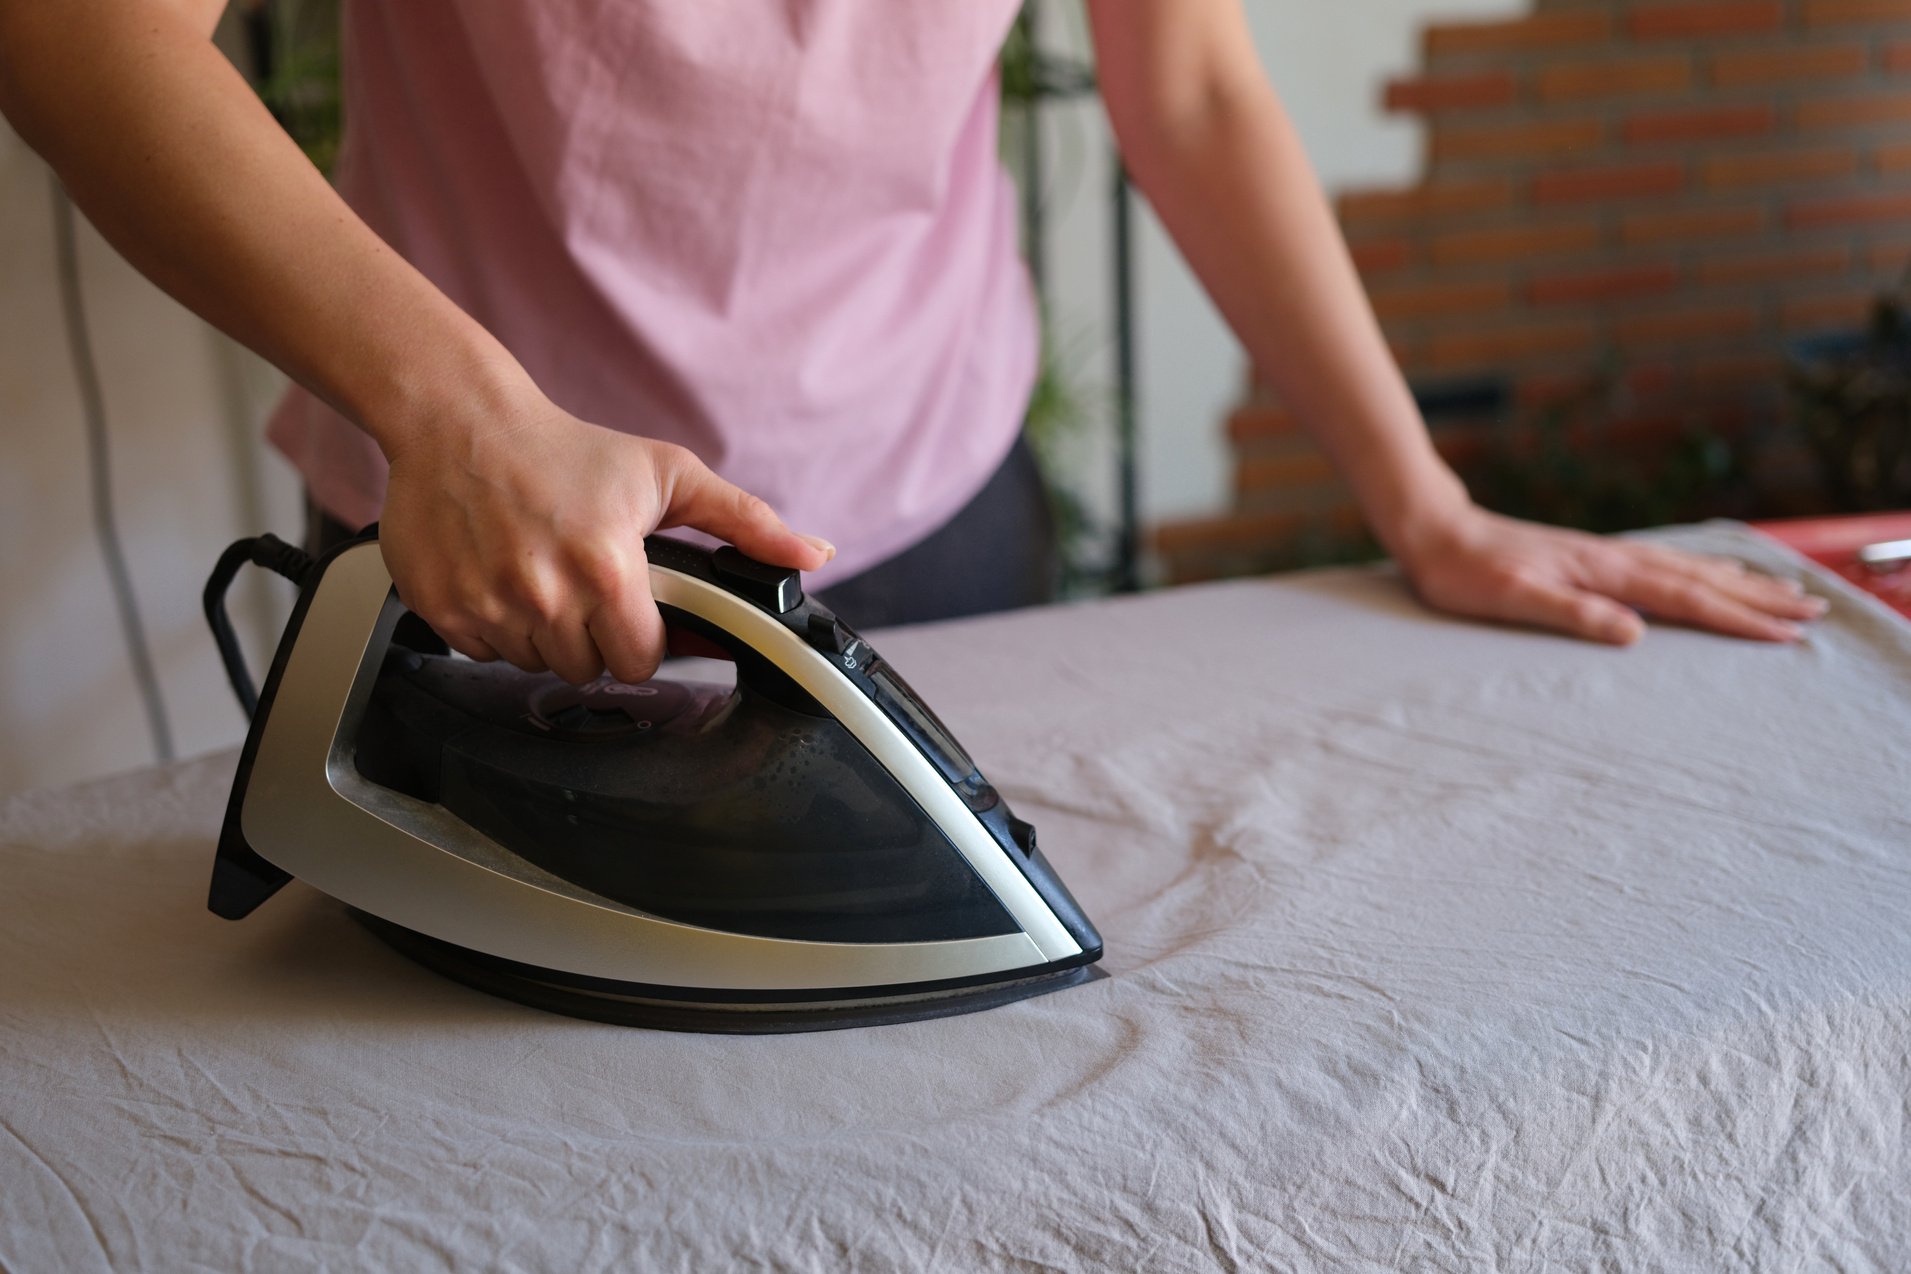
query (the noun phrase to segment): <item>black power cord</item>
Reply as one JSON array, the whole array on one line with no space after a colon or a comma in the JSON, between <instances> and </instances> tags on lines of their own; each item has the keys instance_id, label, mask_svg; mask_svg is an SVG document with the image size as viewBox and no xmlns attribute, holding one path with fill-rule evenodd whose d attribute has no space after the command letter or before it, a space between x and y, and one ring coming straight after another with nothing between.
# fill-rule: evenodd
<instances>
[{"instance_id":1,"label":"black power cord","mask_svg":"<svg viewBox=\"0 0 1911 1274\"><path fill-rule=\"evenodd\" d=\"M202 594L203 608L233 689L249 721L256 713L260 699L249 670L225 605L225 596L239 569L249 564L267 568L301 586L313 568L314 559L304 551L269 534L234 541L222 554Z\"/></svg>"},{"instance_id":2,"label":"black power cord","mask_svg":"<svg viewBox=\"0 0 1911 1274\"><path fill-rule=\"evenodd\" d=\"M145 713L156 758L164 764L176 756L172 732L118 530L114 506L110 462L110 442L102 392L82 295L73 207L56 175L51 182L58 276L69 349L84 413L92 515L132 670Z\"/></svg>"}]
</instances>

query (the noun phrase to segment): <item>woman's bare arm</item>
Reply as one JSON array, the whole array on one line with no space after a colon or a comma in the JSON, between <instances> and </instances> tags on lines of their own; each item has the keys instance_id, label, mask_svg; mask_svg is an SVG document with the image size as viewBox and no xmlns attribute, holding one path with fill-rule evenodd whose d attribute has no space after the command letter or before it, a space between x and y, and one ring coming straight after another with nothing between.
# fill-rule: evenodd
<instances>
[{"instance_id":1,"label":"woman's bare arm","mask_svg":"<svg viewBox=\"0 0 1911 1274\"><path fill-rule=\"evenodd\" d=\"M501 344L375 235L308 161L209 38L224 4L200 0L0 0L0 110L56 170L79 207L130 262L189 308L265 357L374 437L393 465L382 543L402 596L462 650L585 679L605 666L628 681L649 675L663 647L642 557L641 537L659 525L694 525L780 565L814 570L828 551L788 531L762 503L719 480L683 449L601 430L552 406Z\"/></svg>"},{"instance_id":2,"label":"woman's bare arm","mask_svg":"<svg viewBox=\"0 0 1911 1274\"><path fill-rule=\"evenodd\" d=\"M1435 449L1375 318L1312 166L1259 62L1239 0L1089 0L1103 96L1124 156L1138 184L1244 345L1345 475L1373 529L1429 603L1461 614L1538 624L1621 645L1640 636L1634 605L1662 617L1752 638L1788 641L1823 606L1781 582L1749 575L1731 563L1514 521L1478 510Z\"/></svg>"}]
</instances>

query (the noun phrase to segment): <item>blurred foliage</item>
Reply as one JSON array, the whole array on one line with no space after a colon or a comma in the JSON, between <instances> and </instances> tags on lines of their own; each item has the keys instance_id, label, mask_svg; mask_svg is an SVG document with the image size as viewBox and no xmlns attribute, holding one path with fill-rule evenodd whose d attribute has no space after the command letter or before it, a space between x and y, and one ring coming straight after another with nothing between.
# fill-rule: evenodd
<instances>
[{"instance_id":1,"label":"blurred foliage","mask_svg":"<svg viewBox=\"0 0 1911 1274\"><path fill-rule=\"evenodd\" d=\"M1088 352L1085 337L1063 340L1050 322L1044 320L1038 374L1025 415L1024 432L1042 471L1056 532L1061 569L1060 590L1062 596L1084 596L1110 590L1110 528L1094 512L1074 482L1075 476L1098 468L1097 449L1104 431L1098 427L1113 418L1113 390L1097 392L1086 387L1079 369Z\"/></svg>"},{"instance_id":2,"label":"blurred foliage","mask_svg":"<svg viewBox=\"0 0 1911 1274\"><path fill-rule=\"evenodd\" d=\"M1033 22L1031 8L1036 0L1028 0L1021 14L1011 27L1000 54L999 69L1002 97L1005 104L1022 107L1040 97L1036 65L1038 56L1033 37Z\"/></svg>"},{"instance_id":3,"label":"blurred foliage","mask_svg":"<svg viewBox=\"0 0 1911 1274\"><path fill-rule=\"evenodd\" d=\"M1628 435L1628 423L1638 417L1628 400L1621 363L1610 358L1580 390L1542 408L1526 411L1503 408L1430 424L1436 440L1445 429L1484 425L1492 434L1478 457L1457 466L1474 499L1482 506L1510 516L1605 534L1720 516L1744 516L1752 494L1743 442L1696 422L1665 437ZM1369 531L1345 528L1343 518L1322 517L1253 560L1257 573L1371 562L1385 553Z\"/></svg>"},{"instance_id":4,"label":"blurred foliage","mask_svg":"<svg viewBox=\"0 0 1911 1274\"><path fill-rule=\"evenodd\" d=\"M1039 48L1034 38L1035 12L1041 0L1026 0L1022 12L1008 33L999 57L1001 91L1004 104L1019 107L1046 99L1065 99L1083 96L1096 91L1095 75L1091 66L1070 58L1054 56Z\"/></svg>"},{"instance_id":5,"label":"blurred foliage","mask_svg":"<svg viewBox=\"0 0 1911 1274\"><path fill-rule=\"evenodd\" d=\"M330 176L335 164L343 134L343 110L340 71L340 0L261 0L259 8L248 14L248 21L263 23L268 71L256 86L262 100L319 170Z\"/></svg>"},{"instance_id":6,"label":"blurred foliage","mask_svg":"<svg viewBox=\"0 0 1911 1274\"><path fill-rule=\"evenodd\" d=\"M1023 428L1041 469L1057 531L1062 596L1077 596L1111 591L1113 576L1113 534L1081 487L1081 476L1109 467L1096 443L1110 435L1118 404L1113 390L1088 387L1082 369L1092 355L1091 343L1078 333L1064 340L1051 297L1037 295L1040 324L1040 361ZM1000 151L1024 184L1037 179L1027 162L1026 135L1038 125L1043 104L1095 92L1093 68L1045 53L1035 42L1035 11L1041 0L1028 0L1007 36L999 58L999 76L1004 107ZM1038 224L1023 224L1024 233L1036 233L1046 219L1048 191L1024 191L1025 212Z\"/></svg>"},{"instance_id":7,"label":"blurred foliage","mask_svg":"<svg viewBox=\"0 0 1911 1274\"><path fill-rule=\"evenodd\" d=\"M1386 557L1385 551L1371 533L1365 529L1354 531L1336 529L1330 522L1317 522L1307 526L1277 546L1271 554L1256 563L1255 573L1270 573L1372 563Z\"/></svg>"},{"instance_id":8,"label":"blurred foliage","mask_svg":"<svg viewBox=\"0 0 1911 1274\"><path fill-rule=\"evenodd\" d=\"M1860 512L1911 507L1911 390L1911 277L1909 273L1897 291L1878 297L1866 331L1853 337L1803 342L1795 349L1790 372L1790 384L1799 424L1819 460L1830 494L1841 512Z\"/></svg>"},{"instance_id":9,"label":"blurred foliage","mask_svg":"<svg viewBox=\"0 0 1911 1274\"><path fill-rule=\"evenodd\" d=\"M1741 442L1717 430L1694 422L1661 443L1624 437L1628 416L1619 364L1611 359L1584 389L1530 414L1510 414L1501 422L1482 460L1463 472L1477 503L1511 516L1603 534L1738 513L1748 498L1748 476Z\"/></svg>"}]
</instances>

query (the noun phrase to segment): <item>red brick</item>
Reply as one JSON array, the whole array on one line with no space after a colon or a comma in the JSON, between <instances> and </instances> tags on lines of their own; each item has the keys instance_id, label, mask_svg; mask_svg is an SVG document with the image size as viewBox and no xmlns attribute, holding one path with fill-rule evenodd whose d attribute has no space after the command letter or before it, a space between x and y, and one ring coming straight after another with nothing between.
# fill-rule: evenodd
<instances>
[{"instance_id":1,"label":"red brick","mask_svg":"<svg viewBox=\"0 0 1911 1274\"><path fill-rule=\"evenodd\" d=\"M1591 394L1597 386L1597 375L1584 370L1576 370L1569 373L1528 375L1521 378L1515 390L1516 403L1520 408L1531 411L1555 408L1572 403Z\"/></svg>"},{"instance_id":2,"label":"red brick","mask_svg":"<svg viewBox=\"0 0 1911 1274\"><path fill-rule=\"evenodd\" d=\"M1528 321L1500 328L1467 326L1436 334L1428 339L1424 364L1430 368L1449 370L1490 368L1535 357L1569 353L1593 353L1597 348L1599 325L1589 320L1542 321Z\"/></svg>"},{"instance_id":3,"label":"red brick","mask_svg":"<svg viewBox=\"0 0 1911 1274\"><path fill-rule=\"evenodd\" d=\"M1788 297L1779 306L1779 322L1782 329L1789 333L1845 328L1861 328L1868 322L1881 288L1875 287L1851 287L1832 293L1803 297Z\"/></svg>"},{"instance_id":4,"label":"red brick","mask_svg":"<svg viewBox=\"0 0 1911 1274\"><path fill-rule=\"evenodd\" d=\"M1612 420L1597 419L1575 422L1566 429L1566 444L1576 452L1583 453L1601 449L1625 455L1634 461L1662 457L1677 443L1701 427L1735 433L1743 426L1742 414L1719 408L1700 414L1693 411L1689 404L1669 411L1662 404L1659 410Z\"/></svg>"},{"instance_id":5,"label":"red brick","mask_svg":"<svg viewBox=\"0 0 1911 1274\"><path fill-rule=\"evenodd\" d=\"M1485 424L1459 425L1443 423L1430 431L1435 449L1448 464L1462 470L1474 467L1487 457L1495 444L1497 432L1494 426Z\"/></svg>"},{"instance_id":6,"label":"red brick","mask_svg":"<svg viewBox=\"0 0 1911 1274\"><path fill-rule=\"evenodd\" d=\"M1354 242L1350 246L1353 260L1358 270L1365 276L1380 274L1401 269L1411 262L1413 253L1412 246L1406 239L1392 238Z\"/></svg>"},{"instance_id":7,"label":"red brick","mask_svg":"<svg viewBox=\"0 0 1911 1274\"><path fill-rule=\"evenodd\" d=\"M1668 292L1676 286L1679 277L1677 269L1667 263L1615 267L1596 271L1544 276L1533 280L1528 284L1528 298L1534 305L1581 304Z\"/></svg>"},{"instance_id":8,"label":"red brick","mask_svg":"<svg viewBox=\"0 0 1911 1274\"><path fill-rule=\"evenodd\" d=\"M1532 197L1539 204L1613 200L1671 194L1683 188L1686 180L1684 164L1673 161L1614 167L1544 172L1533 178Z\"/></svg>"},{"instance_id":9,"label":"red brick","mask_svg":"<svg viewBox=\"0 0 1911 1274\"><path fill-rule=\"evenodd\" d=\"M1701 283L1725 285L1845 273L1852 264L1852 250L1843 244L1823 247L1763 249L1755 252L1710 257L1700 263L1698 277Z\"/></svg>"},{"instance_id":10,"label":"red brick","mask_svg":"<svg viewBox=\"0 0 1911 1274\"><path fill-rule=\"evenodd\" d=\"M1902 74L1911 71L1911 41L1899 41L1888 44L1884 49L1883 62L1885 70L1892 74Z\"/></svg>"},{"instance_id":11,"label":"red brick","mask_svg":"<svg viewBox=\"0 0 1911 1274\"><path fill-rule=\"evenodd\" d=\"M1629 17L1628 30L1635 39L1674 39L1778 31L1783 23L1784 14L1781 0L1700 0L1696 2L1643 5L1635 8Z\"/></svg>"},{"instance_id":12,"label":"red brick","mask_svg":"<svg viewBox=\"0 0 1911 1274\"><path fill-rule=\"evenodd\" d=\"M1754 352L1732 352L1700 356L1689 360L1689 377L1696 388L1714 390L1746 386L1773 387L1782 383L1785 364L1782 356L1774 352L1761 350Z\"/></svg>"},{"instance_id":13,"label":"red brick","mask_svg":"<svg viewBox=\"0 0 1911 1274\"><path fill-rule=\"evenodd\" d=\"M1492 180L1439 182L1399 189L1354 191L1341 195L1337 202L1340 219L1346 226L1365 225L1398 221L1419 221L1441 216L1473 213L1511 206L1515 187L1510 179L1501 178Z\"/></svg>"},{"instance_id":14,"label":"red brick","mask_svg":"<svg viewBox=\"0 0 1911 1274\"><path fill-rule=\"evenodd\" d=\"M1329 485L1337 480L1338 474L1331 460L1316 448L1269 455L1259 455L1239 458L1235 467L1235 490L1238 498L1254 492Z\"/></svg>"},{"instance_id":15,"label":"red brick","mask_svg":"<svg viewBox=\"0 0 1911 1274\"><path fill-rule=\"evenodd\" d=\"M1451 110L1484 108L1511 104L1517 96L1517 83L1511 74L1503 70L1469 75L1437 76L1393 80L1386 87L1384 103L1388 111L1428 113Z\"/></svg>"},{"instance_id":16,"label":"red brick","mask_svg":"<svg viewBox=\"0 0 1911 1274\"><path fill-rule=\"evenodd\" d=\"M1602 9L1544 13L1505 21L1434 24L1425 29L1424 48L1429 57L1482 54L1592 45L1608 40L1613 30L1612 16Z\"/></svg>"},{"instance_id":17,"label":"red brick","mask_svg":"<svg viewBox=\"0 0 1911 1274\"><path fill-rule=\"evenodd\" d=\"M1631 58L1558 64L1542 70L1537 82L1537 94L1541 101L1548 103L1616 98L1676 92L1687 89L1693 81L1689 59L1682 57Z\"/></svg>"},{"instance_id":18,"label":"red brick","mask_svg":"<svg viewBox=\"0 0 1911 1274\"><path fill-rule=\"evenodd\" d=\"M1168 587L1183 587L1218 581L1229 577L1225 567L1213 559L1204 557L1198 560L1185 555L1159 554L1162 558L1162 582ZM1151 529L1149 533L1151 541L1154 533Z\"/></svg>"},{"instance_id":19,"label":"red brick","mask_svg":"<svg viewBox=\"0 0 1911 1274\"><path fill-rule=\"evenodd\" d=\"M1682 367L1678 362L1642 363L1630 369L1623 377L1623 389L1635 399L1667 398L1680 388L1683 382Z\"/></svg>"},{"instance_id":20,"label":"red brick","mask_svg":"<svg viewBox=\"0 0 1911 1274\"><path fill-rule=\"evenodd\" d=\"M1808 443L1801 441L1784 442L1769 438L1762 440L1748 463L1748 471L1757 491L1761 510L1767 517L1819 516L1838 511L1826 507L1822 466L1818 454Z\"/></svg>"},{"instance_id":21,"label":"red brick","mask_svg":"<svg viewBox=\"0 0 1911 1274\"><path fill-rule=\"evenodd\" d=\"M1430 317L1503 308L1512 302L1512 288L1504 278L1471 282L1405 285L1373 288L1369 294L1376 313L1385 321Z\"/></svg>"},{"instance_id":22,"label":"red brick","mask_svg":"<svg viewBox=\"0 0 1911 1274\"><path fill-rule=\"evenodd\" d=\"M1853 150L1841 147L1803 150L1771 151L1710 156L1703 161L1701 170L1704 183L1715 190L1772 185L1795 185L1852 175L1857 171L1857 155Z\"/></svg>"},{"instance_id":23,"label":"red brick","mask_svg":"<svg viewBox=\"0 0 1911 1274\"><path fill-rule=\"evenodd\" d=\"M1802 17L1806 26L1812 28L1895 22L1911 22L1911 0L1805 0Z\"/></svg>"},{"instance_id":24,"label":"red brick","mask_svg":"<svg viewBox=\"0 0 1911 1274\"><path fill-rule=\"evenodd\" d=\"M1300 431L1300 424L1297 418L1285 408L1267 405L1249 405L1237 409L1230 415L1227 426L1230 439L1237 447L1248 444L1251 440L1290 436Z\"/></svg>"},{"instance_id":25,"label":"red brick","mask_svg":"<svg viewBox=\"0 0 1911 1274\"><path fill-rule=\"evenodd\" d=\"M1867 125L1911 121L1911 94L1895 94L1836 97L1804 100L1795 107L1795 118L1799 127L1807 129L1861 127Z\"/></svg>"},{"instance_id":26,"label":"red brick","mask_svg":"<svg viewBox=\"0 0 1911 1274\"><path fill-rule=\"evenodd\" d=\"M1777 124L1777 111L1769 103L1634 114L1623 124L1623 136L1628 143L1688 142L1761 135L1772 132Z\"/></svg>"},{"instance_id":27,"label":"red brick","mask_svg":"<svg viewBox=\"0 0 1911 1274\"><path fill-rule=\"evenodd\" d=\"M1756 207L1689 208L1666 212L1642 212L1627 214L1621 224L1621 236L1626 243L1636 245L1675 242L1710 243L1719 239L1754 234L1766 229L1767 221L1764 209Z\"/></svg>"},{"instance_id":28,"label":"red brick","mask_svg":"<svg viewBox=\"0 0 1911 1274\"><path fill-rule=\"evenodd\" d=\"M1299 514L1279 512L1273 513L1238 514L1166 524L1155 527L1152 538L1157 551L1167 555L1210 550L1240 550L1261 547L1302 531L1308 524L1308 519Z\"/></svg>"},{"instance_id":29,"label":"red brick","mask_svg":"<svg viewBox=\"0 0 1911 1274\"><path fill-rule=\"evenodd\" d=\"M1785 224L1791 229L1806 229L1874 223L1911 221L1911 192L1901 191L1792 202L1785 211Z\"/></svg>"},{"instance_id":30,"label":"red brick","mask_svg":"<svg viewBox=\"0 0 1911 1274\"><path fill-rule=\"evenodd\" d=\"M1659 458L1693 426L1688 414L1674 410L1648 416L1631 416L1613 419L1609 409L1575 413L1566 423L1560 439L1569 450L1578 455L1623 454L1630 464ZM1530 430L1501 437L1499 445L1502 454L1515 459L1527 459L1535 457L1540 438Z\"/></svg>"},{"instance_id":31,"label":"red brick","mask_svg":"<svg viewBox=\"0 0 1911 1274\"><path fill-rule=\"evenodd\" d=\"M1501 159L1548 159L1600 146L1608 134L1604 120L1588 118L1580 119L1527 121L1461 128L1438 124L1434 125L1431 149L1435 162Z\"/></svg>"},{"instance_id":32,"label":"red brick","mask_svg":"<svg viewBox=\"0 0 1911 1274\"><path fill-rule=\"evenodd\" d=\"M1889 239L1873 242L1865 248L1865 257L1867 268L1880 277L1901 277L1911 265L1911 237L1894 237Z\"/></svg>"},{"instance_id":33,"label":"red brick","mask_svg":"<svg viewBox=\"0 0 1911 1274\"><path fill-rule=\"evenodd\" d=\"M1454 231L1435 237L1428 246L1431 258L1438 266L1519 260L1576 254L1596 247L1602 238L1599 224L1591 219L1552 224L1533 224L1473 231Z\"/></svg>"},{"instance_id":34,"label":"red brick","mask_svg":"<svg viewBox=\"0 0 1911 1274\"><path fill-rule=\"evenodd\" d=\"M1863 73L1868 63L1869 53L1865 44L1850 43L1799 48L1754 48L1720 52L1712 58L1712 80L1715 85L1724 88L1770 85L1806 79L1852 77Z\"/></svg>"},{"instance_id":35,"label":"red brick","mask_svg":"<svg viewBox=\"0 0 1911 1274\"><path fill-rule=\"evenodd\" d=\"M1911 143L1898 142L1880 146L1874 153L1874 161L1876 169L1881 175L1892 176L1901 175L1911 170Z\"/></svg>"},{"instance_id":36,"label":"red brick","mask_svg":"<svg viewBox=\"0 0 1911 1274\"><path fill-rule=\"evenodd\" d=\"M1627 317L1615 323L1614 336L1621 348L1631 352L1651 352L1686 343L1748 334L1758 328L1758 314L1750 305L1687 305L1686 306Z\"/></svg>"}]
</instances>

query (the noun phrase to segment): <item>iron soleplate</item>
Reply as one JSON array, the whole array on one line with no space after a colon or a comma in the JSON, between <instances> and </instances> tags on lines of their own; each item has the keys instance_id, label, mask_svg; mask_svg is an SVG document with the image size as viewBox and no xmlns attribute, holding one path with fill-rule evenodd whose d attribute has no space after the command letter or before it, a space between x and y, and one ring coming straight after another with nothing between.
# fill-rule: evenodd
<instances>
[{"instance_id":1,"label":"iron soleplate","mask_svg":"<svg viewBox=\"0 0 1911 1274\"><path fill-rule=\"evenodd\" d=\"M981 1011L1107 977L1098 966L1085 963L1010 980L920 985L908 991L879 996L857 987L819 999L746 992L704 992L617 982L556 972L477 952L421 934L351 907L351 915L387 945L426 968L480 991L553 1013L614 1024L684 1032L749 1035L807 1032L904 1023Z\"/></svg>"}]
</instances>

